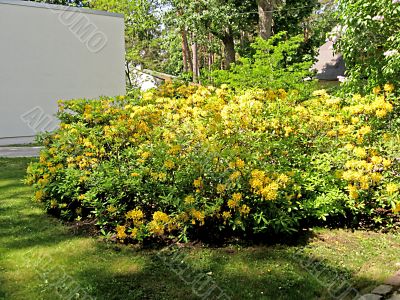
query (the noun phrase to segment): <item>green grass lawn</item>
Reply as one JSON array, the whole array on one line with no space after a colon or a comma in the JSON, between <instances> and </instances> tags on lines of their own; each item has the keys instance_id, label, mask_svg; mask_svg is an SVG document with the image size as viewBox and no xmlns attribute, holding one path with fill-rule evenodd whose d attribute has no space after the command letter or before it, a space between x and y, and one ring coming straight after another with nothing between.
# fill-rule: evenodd
<instances>
[{"instance_id":1,"label":"green grass lawn","mask_svg":"<svg viewBox=\"0 0 400 300\"><path fill-rule=\"evenodd\" d=\"M32 190L21 182L29 159L0 159L0 299L74 299L67 297L73 296L78 299L217 299L217 286L232 299L330 299L335 287L341 285L355 288L361 292L367 292L396 271L396 263L400 261L400 236L393 234L381 234L369 232L319 229L296 245L279 244L245 247L233 245L222 248L210 248L197 245L176 250L144 249L123 246L105 242L99 238L74 233L74 229L45 214L39 206L31 201Z\"/></svg>"}]
</instances>

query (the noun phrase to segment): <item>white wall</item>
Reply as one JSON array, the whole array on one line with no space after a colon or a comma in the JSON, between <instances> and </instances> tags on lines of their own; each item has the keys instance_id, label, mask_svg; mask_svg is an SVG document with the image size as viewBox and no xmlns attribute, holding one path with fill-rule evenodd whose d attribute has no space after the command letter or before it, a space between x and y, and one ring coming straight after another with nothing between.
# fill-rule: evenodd
<instances>
[{"instance_id":1,"label":"white wall","mask_svg":"<svg viewBox=\"0 0 400 300\"><path fill-rule=\"evenodd\" d=\"M22 1L0 0L0 144L8 144L34 135L38 132L54 128L56 122L54 115L57 109L57 99L96 98L100 96L113 96L125 94L124 47L124 19L121 15L90 11L81 9L74 9Z\"/></svg>"}]
</instances>

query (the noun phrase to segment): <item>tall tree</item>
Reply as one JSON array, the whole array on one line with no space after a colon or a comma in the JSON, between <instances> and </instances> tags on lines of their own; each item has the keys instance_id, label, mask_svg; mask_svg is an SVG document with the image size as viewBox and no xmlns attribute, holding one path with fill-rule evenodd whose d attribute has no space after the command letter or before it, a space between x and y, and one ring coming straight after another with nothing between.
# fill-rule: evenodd
<instances>
[{"instance_id":1,"label":"tall tree","mask_svg":"<svg viewBox=\"0 0 400 300\"><path fill-rule=\"evenodd\" d=\"M206 44L209 40L210 33L215 37L223 44L225 67L228 68L234 62L236 57L235 40L239 38L242 31L253 31L253 21L250 12L254 6L253 1L247 0L243 1L235 0L230 0L226 1L220 0L198 0L194 1L184 0L168 0L169 7L180 12L176 21L180 26L184 25L188 30L196 34L197 42Z\"/></svg>"},{"instance_id":2,"label":"tall tree","mask_svg":"<svg viewBox=\"0 0 400 300\"><path fill-rule=\"evenodd\" d=\"M200 73L199 66L198 46L198 44L196 39L196 35L194 32L192 35L192 45L193 63L192 67L193 81L194 83L198 83Z\"/></svg>"},{"instance_id":3,"label":"tall tree","mask_svg":"<svg viewBox=\"0 0 400 300\"><path fill-rule=\"evenodd\" d=\"M264 39L268 39L272 36L273 16L273 11L275 8L276 4L276 0L257 0L258 9L259 21L259 26L260 36Z\"/></svg>"}]
</instances>

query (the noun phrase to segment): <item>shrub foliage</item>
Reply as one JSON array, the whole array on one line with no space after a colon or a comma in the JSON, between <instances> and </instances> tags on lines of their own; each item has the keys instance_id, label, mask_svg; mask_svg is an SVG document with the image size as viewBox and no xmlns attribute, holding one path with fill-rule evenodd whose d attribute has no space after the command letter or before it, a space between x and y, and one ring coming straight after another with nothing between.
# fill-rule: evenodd
<instances>
[{"instance_id":1,"label":"shrub foliage","mask_svg":"<svg viewBox=\"0 0 400 300\"><path fill-rule=\"evenodd\" d=\"M238 89L258 88L265 89L295 89L299 91L302 97L308 97L314 82L311 82L312 71L310 71L313 61L311 58L301 54L304 46L304 38L302 35L287 37L287 32L281 32L266 40L258 38L251 46L255 53L252 58L240 58L237 64L233 64L229 70L217 70L210 73L213 84L218 86L226 84L233 88ZM310 81L304 81L307 77Z\"/></svg>"},{"instance_id":2,"label":"shrub foliage","mask_svg":"<svg viewBox=\"0 0 400 300\"><path fill-rule=\"evenodd\" d=\"M396 0L343 0L338 3L338 14L340 17L340 25L335 28L332 37L333 41L338 41L337 50L343 54L346 64L348 78L345 85L346 90L361 92L370 92L375 86L390 82L398 87L400 83L399 77L400 71L400 33L399 29L400 15L400 1Z\"/></svg>"},{"instance_id":3,"label":"shrub foliage","mask_svg":"<svg viewBox=\"0 0 400 300\"><path fill-rule=\"evenodd\" d=\"M28 171L27 182L34 185L36 200L44 203L48 211L65 219L96 219L102 234L114 235L121 241L129 242L152 238L174 238L186 240L205 230L208 234L240 232L247 234L293 232L299 229L304 222L321 222L340 216L358 218L364 217L376 223L392 226L400 208L399 193L399 154L396 147L400 143L398 102L392 95L393 87L387 84L384 90L375 89L375 93L365 97L357 95L343 99L330 96L324 90L316 91L308 101L300 101L296 91L258 89L232 93L225 85L220 88L197 86L175 87L170 83L157 91L147 92L139 99L126 99L122 97L97 101L81 100L60 102L59 115L61 122L60 129L47 138L39 162L31 164Z\"/></svg>"}]
</instances>

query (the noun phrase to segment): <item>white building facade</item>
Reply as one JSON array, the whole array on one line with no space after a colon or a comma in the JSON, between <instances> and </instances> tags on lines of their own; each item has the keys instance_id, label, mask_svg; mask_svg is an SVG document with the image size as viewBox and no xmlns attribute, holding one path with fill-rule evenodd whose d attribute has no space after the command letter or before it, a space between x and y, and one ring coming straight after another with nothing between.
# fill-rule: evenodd
<instances>
[{"instance_id":1,"label":"white building facade","mask_svg":"<svg viewBox=\"0 0 400 300\"><path fill-rule=\"evenodd\" d=\"M122 15L76 8L21 1L0 0L0 145L15 144L32 141L37 133L53 130L57 125L55 114L57 110L57 100L66 100L80 98L97 98L101 96L125 95L125 60L124 19Z\"/></svg>"}]
</instances>

